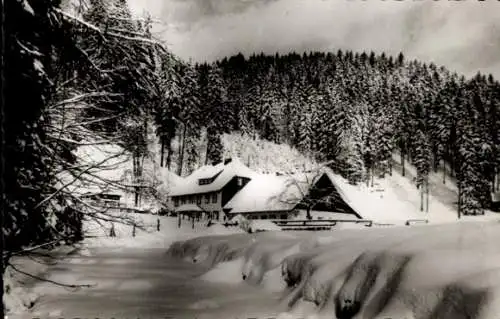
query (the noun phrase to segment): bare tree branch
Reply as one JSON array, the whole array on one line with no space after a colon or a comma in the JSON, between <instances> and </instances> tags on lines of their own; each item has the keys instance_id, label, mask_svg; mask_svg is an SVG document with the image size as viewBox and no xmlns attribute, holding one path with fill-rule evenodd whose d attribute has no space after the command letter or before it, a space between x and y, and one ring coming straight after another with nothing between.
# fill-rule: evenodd
<instances>
[{"instance_id":1,"label":"bare tree branch","mask_svg":"<svg viewBox=\"0 0 500 319\"><path fill-rule=\"evenodd\" d=\"M17 272L35 279L42 281L51 283L55 285L67 288L77 289L84 288L89 288L94 287L97 285L95 284L84 284L78 285L70 284L66 284L58 282L45 278L35 275L31 274L20 269L15 266L11 263L10 262L6 264Z\"/></svg>"},{"instance_id":2,"label":"bare tree branch","mask_svg":"<svg viewBox=\"0 0 500 319\"><path fill-rule=\"evenodd\" d=\"M91 166L78 174L77 178L73 179L72 181L67 183L60 188L49 196L43 200L34 207L35 209L39 207L51 199L58 194L64 189L70 186L76 182L77 182L79 177L80 177L94 167L97 167L102 164L111 159L119 156L123 154L116 154L110 158L105 159L101 161L96 164Z\"/></svg>"}]
</instances>

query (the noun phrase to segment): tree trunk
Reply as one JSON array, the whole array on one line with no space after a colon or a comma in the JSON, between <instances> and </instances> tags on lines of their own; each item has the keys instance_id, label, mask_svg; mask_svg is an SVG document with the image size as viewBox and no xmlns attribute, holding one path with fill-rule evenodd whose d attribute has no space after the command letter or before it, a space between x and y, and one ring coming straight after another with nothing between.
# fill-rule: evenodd
<instances>
[{"instance_id":1,"label":"tree trunk","mask_svg":"<svg viewBox=\"0 0 500 319\"><path fill-rule=\"evenodd\" d=\"M401 153L401 157L402 173L403 178L405 175L405 155L403 150Z\"/></svg>"},{"instance_id":2,"label":"tree trunk","mask_svg":"<svg viewBox=\"0 0 500 319\"><path fill-rule=\"evenodd\" d=\"M134 201L134 206L137 207L139 203L139 196L138 187L134 187L135 192Z\"/></svg>"},{"instance_id":3,"label":"tree trunk","mask_svg":"<svg viewBox=\"0 0 500 319\"><path fill-rule=\"evenodd\" d=\"M452 155L450 158L450 173L452 177L456 177L455 164L454 158Z\"/></svg>"},{"instance_id":4,"label":"tree trunk","mask_svg":"<svg viewBox=\"0 0 500 319\"><path fill-rule=\"evenodd\" d=\"M186 124L182 124L184 125L181 142L179 146L180 150L179 151L179 158L178 175L181 176L182 176L183 161L184 149L185 139L187 128Z\"/></svg>"},{"instance_id":5,"label":"tree trunk","mask_svg":"<svg viewBox=\"0 0 500 319\"><path fill-rule=\"evenodd\" d=\"M490 192L494 193L496 189L496 181L497 169L495 166L493 169L493 174L491 184L492 182L491 186L491 190L493 190Z\"/></svg>"},{"instance_id":6,"label":"tree trunk","mask_svg":"<svg viewBox=\"0 0 500 319\"><path fill-rule=\"evenodd\" d=\"M307 208L307 212L306 217L308 220L312 220L311 212L311 208L309 205Z\"/></svg>"},{"instance_id":7,"label":"tree trunk","mask_svg":"<svg viewBox=\"0 0 500 319\"><path fill-rule=\"evenodd\" d=\"M207 145L205 155L205 165L208 165L208 158L209 150L208 135L207 137Z\"/></svg>"},{"instance_id":8,"label":"tree trunk","mask_svg":"<svg viewBox=\"0 0 500 319\"><path fill-rule=\"evenodd\" d=\"M423 182L420 186L420 192L421 198L420 207L420 211L423 212L424 208L424 191Z\"/></svg>"},{"instance_id":9,"label":"tree trunk","mask_svg":"<svg viewBox=\"0 0 500 319\"><path fill-rule=\"evenodd\" d=\"M366 182L366 186L369 187L370 183L370 167L368 167L367 170Z\"/></svg>"},{"instance_id":10,"label":"tree trunk","mask_svg":"<svg viewBox=\"0 0 500 319\"><path fill-rule=\"evenodd\" d=\"M458 214L458 219L462 218L461 217L461 187L459 183L458 190L458 206L457 210Z\"/></svg>"},{"instance_id":11,"label":"tree trunk","mask_svg":"<svg viewBox=\"0 0 500 319\"><path fill-rule=\"evenodd\" d=\"M374 187L374 181L375 169L375 165L372 165L371 170L371 187Z\"/></svg>"},{"instance_id":12,"label":"tree trunk","mask_svg":"<svg viewBox=\"0 0 500 319\"><path fill-rule=\"evenodd\" d=\"M432 147L432 162L434 170L434 172L438 172L439 164L440 160L438 154L438 147L434 144Z\"/></svg>"},{"instance_id":13,"label":"tree trunk","mask_svg":"<svg viewBox=\"0 0 500 319\"><path fill-rule=\"evenodd\" d=\"M161 141L161 152L160 167L164 167L164 160L165 144L165 140L162 136Z\"/></svg>"},{"instance_id":14,"label":"tree trunk","mask_svg":"<svg viewBox=\"0 0 500 319\"><path fill-rule=\"evenodd\" d=\"M133 181L132 181L134 185L137 185L140 176L139 165L140 164L138 154L136 153L134 153L133 158L133 169L134 177ZM139 192L138 187L134 186L134 206L137 207L139 202Z\"/></svg>"},{"instance_id":15,"label":"tree trunk","mask_svg":"<svg viewBox=\"0 0 500 319\"><path fill-rule=\"evenodd\" d=\"M430 212L429 211L429 197L430 193L429 186L429 176L427 176L426 179L426 213Z\"/></svg>"},{"instance_id":16,"label":"tree trunk","mask_svg":"<svg viewBox=\"0 0 500 319\"><path fill-rule=\"evenodd\" d=\"M443 184L446 184L446 162L443 158Z\"/></svg>"},{"instance_id":17,"label":"tree trunk","mask_svg":"<svg viewBox=\"0 0 500 319\"><path fill-rule=\"evenodd\" d=\"M499 171L497 167L496 174L497 181L496 184L496 190L497 192L500 188L500 182Z\"/></svg>"}]
</instances>

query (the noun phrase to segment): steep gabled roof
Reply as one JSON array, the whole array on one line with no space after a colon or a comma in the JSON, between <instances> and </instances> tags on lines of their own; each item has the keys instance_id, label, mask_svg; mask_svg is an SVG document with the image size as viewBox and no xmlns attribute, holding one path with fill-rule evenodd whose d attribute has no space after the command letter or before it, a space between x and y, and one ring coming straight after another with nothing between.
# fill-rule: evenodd
<instances>
[{"instance_id":1,"label":"steep gabled roof","mask_svg":"<svg viewBox=\"0 0 500 319\"><path fill-rule=\"evenodd\" d=\"M311 184L310 182L311 178L310 174L296 174L289 176L278 176L271 174L260 174L256 176L225 205L224 209L231 209L229 213L233 214L253 212L276 211L287 211L293 209L302 199L307 192Z\"/></svg>"},{"instance_id":2,"label":"steep gabled roof","mask_svg":"<svg viewBox=\"0 0 500 319\"><path fill-rule=\"evenodd\" d=\"M224 209L230 209L230 214L272 211L285 211L294 209L309 192L310 188L318 182L320 178L326 174L336 189L343 201L353 209L355 213L359 215L359 212L357 208L342 189L347 186L340 182L339 177L328 168L324 168L310 172L279 176L273 175L260 175L252 180L225 205Z\"/></svg>"},{"instance_id":3,"label":"steep gabled roof","mask_svg":"<svg viewBox=\"0 0 500 319\"><path fill-rule=\"evenodd\" d=\"M172 196L176 196L196 194L207 193L221 190L234 176L251 178L257 174L246 166L237 158L233 158L231 162L225 165L221 163L214 166L208 165L201 167L185 178L173 188L170 194ZM211 178L216 176L214 181L211 184L199 185L198 180L204 178Z\"/></svg>"}]
</instances>

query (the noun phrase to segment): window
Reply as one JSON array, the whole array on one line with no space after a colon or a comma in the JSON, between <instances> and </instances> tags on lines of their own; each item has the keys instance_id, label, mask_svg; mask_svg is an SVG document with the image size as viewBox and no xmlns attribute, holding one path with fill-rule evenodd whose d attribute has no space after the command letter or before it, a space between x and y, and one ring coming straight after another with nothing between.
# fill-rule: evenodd
<instances>
[{"instance_id":1,"label":"window","mask_svg":"<svg viewBox=\"0 0 500 319\"><path fill-rule=\"evenodd\" d=\"M177 197L173 199L174 203L174 206L177 207L179 206L179 201Z\"/></svg>"},{"instance_id":2,"label":"window","mask_svg":"<svg viewBox=\"0 0 500 319\"><path fill-rule=\"evenodd\" d=\"M190 203L193 204L195 203L195 196L193 195L191 196L190 197Z\"/></svg>"},{"instance_id":3,"label":"window","mask_svg":"<svg viewBox=\"0 0 500 319\"><path fill-rule=\"evenodd\" d=\"M280 219L287 219L287 215L285 214L281 214Z\"/></svg>"},{"instance_id":4,"label":"window","mask_svg":"<svg viewBox=\"0 0 500 319\"><path fill-rule=\"evenodd\" d=\"M212 182L212 178L205 178L203 179L199 179L199 185L206 185L211 183Z\"/></svg>"},{"instance_id":5,"label":"window","mask_svg":"<svg viewBox=\"0 0 500 319\"><path fill-rule=\"evenodd\" d=\"M197 204L201 204L202 195L197 195Z\"/></svg>"},{"instance_id":6,"label":"window","mask_svg":"<svg viewBox=\"0 0 500 319\"><path fill-rule=\"evenodd\" d=\"M205 204L209 204L210 202L210 195L209 194L205 194Z\"/></svg>"},{"instance_id":7,"label":"window","mask_svg":"<svg viewBox=\"0 0 500 319\"><path fill-rule=\"evenodd\" d=\"M218 194L217 193L213 193L212 196L212 203L217 203L218 198Z\"/></svg>"},{"instance_id":8,"label":"window","mask_svg":"<svg viewBox=\"0 0 500 319\"><path fill-rule=\"evenodd\" d=\"M186 198L187 197L183 196L181 198L181 205L184 205L186 202Z\"/></svg>"}]
</instances>

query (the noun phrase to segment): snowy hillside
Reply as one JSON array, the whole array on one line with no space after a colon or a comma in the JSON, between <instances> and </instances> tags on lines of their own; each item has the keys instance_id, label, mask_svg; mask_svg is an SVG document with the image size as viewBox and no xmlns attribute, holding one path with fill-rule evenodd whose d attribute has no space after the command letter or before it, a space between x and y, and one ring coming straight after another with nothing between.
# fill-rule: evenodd
<instances>
[{"instance_id":1,"label":"snowy hillside","mask_svg":"<svg viewBox=\"0 0 500 319\"><path fill-rule=\"evenodd\" d=\"M317 165L315 161L303 155L297 150L286 144L275 144L266 140L254 139L248 136L243 136L240 133L224 134L222 138L224 149L224 157L238 156L248 167L260 173L273 173L277 172L288 173L302 172L307 170L314 169Z\"/></svg>"}]
</instances>

